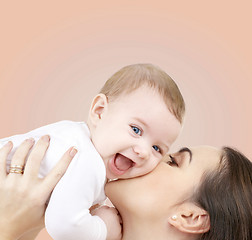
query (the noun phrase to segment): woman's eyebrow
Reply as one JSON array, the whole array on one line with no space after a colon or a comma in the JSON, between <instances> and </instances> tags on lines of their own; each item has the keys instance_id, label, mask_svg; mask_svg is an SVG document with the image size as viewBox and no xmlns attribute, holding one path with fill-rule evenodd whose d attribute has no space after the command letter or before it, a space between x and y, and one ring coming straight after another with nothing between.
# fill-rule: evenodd
<instances>
[{"instance_id":1,"label":"woman's eyebrow","mask_svg":"<svg viewBox=\"0 0 252 240\"><path fill-rule=\"evenodd\" d=\"M192 153L190 149L186 147L182 148L179 150L179 153L188 152L190 156L189 162L193 161L192 160Z\"/></svg>"}]
</instances>

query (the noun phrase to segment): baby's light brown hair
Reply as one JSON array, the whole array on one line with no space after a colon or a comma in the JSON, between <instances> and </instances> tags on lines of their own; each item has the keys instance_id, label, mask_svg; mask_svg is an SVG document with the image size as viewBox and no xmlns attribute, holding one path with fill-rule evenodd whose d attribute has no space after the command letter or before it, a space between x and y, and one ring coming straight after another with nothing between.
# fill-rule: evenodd
<instances>
[{"instance_id":1,"label":"baby's light brown hair","mask_svg":"<svg viewBox=\"0 0 252 240\"><path fill-rule=\"evenodd\" d=\"M171 77L164 71L157 66L150 64L132 64L124 67L110 77L107 81L102 88L100 92L107 96L109 101L113 101L114 100L121 95L130 93L142 86L146 85L152 88L156 89L163 98L165 103L172 114L182 123L185 112L185 103L183 98L178 87Z\"/></svg>"}]
</instances>

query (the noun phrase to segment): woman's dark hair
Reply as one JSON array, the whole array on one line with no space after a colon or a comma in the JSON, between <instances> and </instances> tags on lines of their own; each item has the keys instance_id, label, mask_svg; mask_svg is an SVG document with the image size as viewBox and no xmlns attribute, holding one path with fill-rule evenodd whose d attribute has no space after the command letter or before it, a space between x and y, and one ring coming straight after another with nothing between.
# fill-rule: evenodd
<instances>
[{"instance_id":1,"label":"woman's dark hair","mask_svg":"<svg viewBox=\"0 0 252 240\"><path fill-rule=\"evenodd\" d=\"M224 147L220 165L217 171L214 171L205 175L202 183L198 189L195 201L198 205L207 211L210 217L210 230L198 238L201 240L252 240L252 162L239 152L229 147Z\"/></svg>"}]
</instances>

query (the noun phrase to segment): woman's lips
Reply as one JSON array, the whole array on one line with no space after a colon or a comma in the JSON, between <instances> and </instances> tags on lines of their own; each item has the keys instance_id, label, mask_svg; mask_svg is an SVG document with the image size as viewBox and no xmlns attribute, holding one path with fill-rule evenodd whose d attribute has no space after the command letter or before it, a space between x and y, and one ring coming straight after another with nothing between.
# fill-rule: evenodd
<instances>
[{"instance_id":1,"label":"woman's lips","mask_svg":"<svg viewBox=\"0 0 252 240\"><path fill-rule=\"evenodd\" d=\"M117 153L112 161L110 166L113 173L117 175L121 175L125 173L130 168L134 165L134 162L130 159L119 153Z\"/></svg>"}]
</instances>

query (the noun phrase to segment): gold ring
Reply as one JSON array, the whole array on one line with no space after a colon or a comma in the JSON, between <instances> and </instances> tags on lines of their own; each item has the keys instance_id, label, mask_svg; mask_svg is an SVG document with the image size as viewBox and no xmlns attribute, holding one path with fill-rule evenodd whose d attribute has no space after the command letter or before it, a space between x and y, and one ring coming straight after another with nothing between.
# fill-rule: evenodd
<instances>
[{"instance_id":1,"label":"gold ring","mask_svg":"<svg viewBox=\"0 0 252 240\"><path fill-rule=\"evenodd\" d=\"M12 173L23 174L24 170L23 172L24 169L24 166L18 165L11 165L9 169L9 173Z\"/></svg>"},{"instance_id":2,"label":"gold ring","mask_svg":"<svg viewBox=\"0 0 252 240\"><path fill-rule=\"evenodd\" d=\"M12 173L23 174L23 170L17 169L11 168L13 169L10 169L9 173Z\"/></svg>"},{"instance_id":3,"label":"gold ring","mask_svg":"<svg viewBox=\"0 0 252 240\"><path fill-rule=\"evenodd\" d=\"M15 168L15 169L19 169L23 170L24 168L24 166L20 165L12 165L11 164L10 169Z\"/></svg>"}]
</instances>

